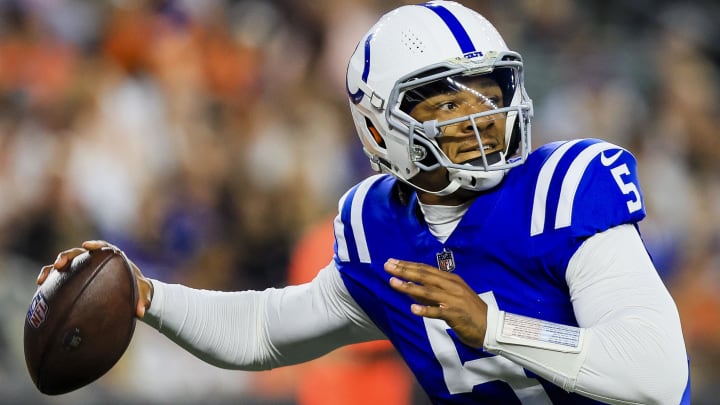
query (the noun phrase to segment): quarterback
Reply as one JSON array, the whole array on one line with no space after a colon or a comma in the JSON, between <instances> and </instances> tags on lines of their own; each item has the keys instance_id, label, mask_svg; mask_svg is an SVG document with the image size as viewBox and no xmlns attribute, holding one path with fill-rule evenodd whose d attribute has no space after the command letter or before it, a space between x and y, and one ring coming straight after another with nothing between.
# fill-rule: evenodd
<instances>
[{"instance_id":1,"label":"quarterback","mask_svg":"<svg viewBox=\"0 0 720 405\"><path fill-rule=\"evenodd\" d=\"M308 361L346 344L388 338L396 347L434 404L690 404L689 366L677 309L642 242L639 223L646 214L634 156L622 147L596 139L579 139L531 148L532 101L525 92L522 56L509 49L497 30L483 16L453 1L433 1L423 4L403 6L384 15L359 42L349 62L346 81L350 110L365 153L377 174L357 184L341 197L334 225L334 255L311 283L279 289L230 292L200 290L145 278L136 267L141 294L137 311L142 320L203 360L221 367L246 370L262 370ZM87 241L80 247L61 252L54 264L43 267L38 282L81 252L107 245L104 241Z\"/></svg>"}]
</instances>

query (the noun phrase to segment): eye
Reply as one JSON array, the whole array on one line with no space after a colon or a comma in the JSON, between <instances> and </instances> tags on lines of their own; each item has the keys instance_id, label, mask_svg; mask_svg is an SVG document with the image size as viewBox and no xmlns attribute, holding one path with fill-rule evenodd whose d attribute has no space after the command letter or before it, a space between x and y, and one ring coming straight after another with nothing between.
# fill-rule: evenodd
<instances>
[{"instance_id":1,"label":"eye","mask_svg":"<svg viewBox=\"0 0 720 405\"><path fill-rule=\"evenodd\" d=\"M449 101L438 104L436 107L437 110L444 111L452 111L457 110L458 106L455 102Z\"/></svg>"},{"instance_id":2,"label":"eye","mask_svg":"<svg viewBox=\"0 0 720 405\"><path fill-rule=\"evenodd\" d=\"M496 109L502 107L501 102L502 104L502 100L501 97L496 96L492 96L488 97L483 95L480 95L480 100L479 100L481 104L492 109Z\"/></svg>"}]
</instances>

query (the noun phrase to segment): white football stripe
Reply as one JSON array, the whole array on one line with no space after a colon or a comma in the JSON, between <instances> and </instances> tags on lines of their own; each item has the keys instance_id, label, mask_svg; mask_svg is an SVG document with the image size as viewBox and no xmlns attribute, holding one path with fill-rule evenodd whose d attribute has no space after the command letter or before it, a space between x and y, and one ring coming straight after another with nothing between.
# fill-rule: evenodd
<instances>
[{"instance_id":1,"label":"white football stripe","mask_svg":"<svg viewBox=\"0 0 720 405\"><path fill-rule=\"evenodd\" d=\"M370 258L362 217L363 207L366 195L369 189L376 181L380 179L384 175L374 175L363 181L358 187L353 198L351 209L351 224L355 242L357 248L359 259L361 263L370 263Z\"/></svg>"},{"instance_id":2,"label":"white football stripe","mask_svg":"<svg viewBox=\"0 0 720 405\"><path fill-rule=\"evenodd\" d=\"M555 229L566 227L571 225L573 204L579 184L586 170L590 163L597 155L606 150L619 148L618 146L605 142L592 144L584 150L574 159L563 180L555 220Z\"/></svg>"},{"instance_id":3,"label":"white football stripe","mask_svg":"<svg viewBox=\"0 0 720 405\"><path fill-rule=\"evenodd\" d=\"M342 209L350 191L349 189L341 198L338 203L338 214L334 220L334 229L335 237L337 245L337 254L340 261L344 262L348 262L350 261L348 248L344 233L344 224L341 219Z\"/></svg>"},{"instance_id":4,"label":"white football stripe","mask_svg":"<svg viewBox=\"0 0 720 405\"><path fill-rule=\"evenodd\" d=\"M552 177L560 160L568 150L580 140L574 140L565 143L555 150L544 164L539 174L535 189L531 218L531 236L537 235L543 232L546 215L546 209L548 194Z\"/></svg>"}]
</instances>

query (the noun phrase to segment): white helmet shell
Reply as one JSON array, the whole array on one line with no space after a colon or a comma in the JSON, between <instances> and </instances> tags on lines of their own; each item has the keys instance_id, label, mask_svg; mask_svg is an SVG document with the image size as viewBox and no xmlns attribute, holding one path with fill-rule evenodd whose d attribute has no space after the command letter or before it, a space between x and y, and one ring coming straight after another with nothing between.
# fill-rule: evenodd
<instances>
[{"instance_id":1,"label":"white helmet shell","mask_svg":"<svg viewBox=\"0 0 720 405\"><path fill-rule=\"evenodd\" d=\"M452 1L432 1L425 4L402 6L384 15L362 38L348 63L347 78L347 89L352 116L364 149L374 169L388 172L407 182L422 170L433 170L441 166L448 168L450 185L435 194L448 194L460 187L475 190L489 189L499 183L508 168L523 162L530 148L530 118L532 114L532 103L524 91L521 55L509 50L500 34L490 22L478 13ZM441 132L436 122L418 122L399 109L405 90L414 84L451 75L487 74L499 67L508 67L514 71L513 90L506 107L509 125L505 145L516 150L506 150L499 162L489 163L483 152L483 164L478 166L453 164L438 147L434 137ZM430 165L424 158L428 155L434 156ZM518 150L520 156L509 159ZM512 135L520 138L511 143Z\"/></svg>"}]
</instances>

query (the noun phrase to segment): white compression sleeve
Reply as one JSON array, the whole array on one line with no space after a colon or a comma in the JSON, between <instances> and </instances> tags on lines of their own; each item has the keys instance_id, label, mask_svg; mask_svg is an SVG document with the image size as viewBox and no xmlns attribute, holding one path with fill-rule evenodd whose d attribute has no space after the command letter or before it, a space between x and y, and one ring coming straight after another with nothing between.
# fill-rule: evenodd
<instances>
[{"instance_id":1,"label":"white compression sleeve","mask_svg":"<svg viewBox=\"0 0 720 405\"><path fill-rule=\"evenodd\" d=\"M531 345L500 343L496 338L502 334L504 312L498 310L491 293L482 295L489 308L485 348L490 352L504 356L567 390L611 404L679 404L688 378L687 358L676 306L657 273L635 228L631 225L622 225L589 238L574 255L569 263L566 275L582 341L578 352L554 350Z\"/></svg>"},{"instance_id":2,"label":"white compression sleeve","mask_svg":"<svg viewBox=\"0 0 720 405\"><path fill-rule=\"evenodd\" d=\"M248 370L261 370L303 362L320 356L342 345L384 338L383 334L379 331L349 295L336 268L332 262L311 282L303 285L259 291L224 292L194 289L180 285L170 285L153 280L154 292L153 302L143 321L161 332L187 350L206 362L225 368Z\"/></svg>"}]
</instances>

